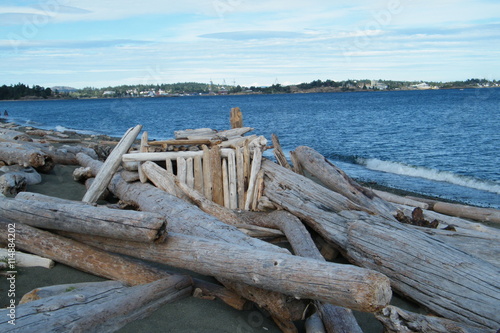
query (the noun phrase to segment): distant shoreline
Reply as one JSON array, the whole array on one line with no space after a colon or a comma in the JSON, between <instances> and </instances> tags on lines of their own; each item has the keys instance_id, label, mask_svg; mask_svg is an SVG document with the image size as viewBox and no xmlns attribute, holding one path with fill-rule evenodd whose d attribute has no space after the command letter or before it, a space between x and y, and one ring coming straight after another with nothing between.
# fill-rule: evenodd
<instances>
[{"instance_id":1,"label":"distant shoreline","mask_svg":"<svg viewBox=\"0 0 500 333\"><path fill-rule=\"evenodd\" d=\"M247 93L243 92L219 94L199 94L193 93L159 96L150 97L146 96L133 96L111 97L49 97L45 98L39 97L25 97L17 99L8 99L0 100L0 102L13 102L36 101L72 100L97 100L120 99L139 99L162 98L200 97L234 96L268 95L290 95L297 94L328 93L348 93L365 92L374 93L389 92L412 91L428 91L451 90L463 90L486 89L499 89L500 87L452 87L433 89L391 89L379 90L369 89L369 90L360 88L343 90L339 88L323 89L328 87L321 88L317 88L306 90L302 90L286 93L288 92L263 93L265 92L249 92Z\"/></svg>"}]
</instances>

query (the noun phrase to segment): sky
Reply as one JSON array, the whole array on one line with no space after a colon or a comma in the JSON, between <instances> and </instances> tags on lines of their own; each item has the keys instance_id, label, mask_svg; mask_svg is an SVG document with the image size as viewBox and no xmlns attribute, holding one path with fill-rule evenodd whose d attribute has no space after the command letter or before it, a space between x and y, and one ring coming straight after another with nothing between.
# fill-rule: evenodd
<instances>
[{"instance_id":1,"label":"sky","mask_svg":"<svg viewBox=\"0 0 500 333\"><path fill-rule=\"evenodd\" d=\"M395 80L452 81L473 78L500 79L500 0L348 0L184 0L180 1L164 0L0 0L0 85L22 83L41 86L102 87L130 84L154 84L184 82L197 82L249 86L266 86L276 83L287 85L315 80L380 79Z\"/></svg>"}]
</instances>

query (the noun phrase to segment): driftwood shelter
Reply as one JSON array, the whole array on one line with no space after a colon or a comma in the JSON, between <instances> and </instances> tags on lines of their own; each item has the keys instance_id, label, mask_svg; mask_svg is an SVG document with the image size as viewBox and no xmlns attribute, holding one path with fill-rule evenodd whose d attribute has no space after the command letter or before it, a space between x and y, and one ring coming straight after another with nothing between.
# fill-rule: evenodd
<instances>
[{"instance_id":1,"label":"driftwood shelter","mask_svg":"<svg viewBox=\"0 0 500 333\"><path fill-rule=\"evenodd\" d=\"M237 309L243 309L251 302L268 313L283 332L298 332L297 322L305 319L307 332L362 332L351 310L373 313L389 332L495 332L500 326L499 231L480 222L499 223L500 211L396 196L363 187L310 147L296 147L289 163L274 134L270 143L265 137L248 134L254 130L244 126L241 111L235 107L230 114L231 129L220 131L206 128L177 131L171 140L151 141L140 125L131 128L103 159L102 147L83 145L81 141L36 131L31 136L44 136L44 140L33 140L28 132L0 129L0 160L5 166L20 165L28 173L47 172L57 163L80 164L74 173L75 180L87 183L88 189L81 201L72 201L25 192L26 177L19 171L4 171L0 178L0 185L6 197L0 197L0 235L8 235L10 225L15 224L15 248L115 281L67 286L41 287L26 295L16 309L16 327L9 323L9 309L0 310L0 331L32 332L41 327L52 330L115 331L133 320L147 316L162 305L190 295L211 299L217 298ZM210 283L188 275L173 274L147 263L156 262L214 277L219 283ZM412 313L389 304L393 292L418 303L427 313ZM111 192L127 210L96 205L107 191ZM263 157L263 152L272 149L277 163ZM350 264L334 261L341 254ZM5 236L0 241L8 245L9 239ZM276 246L285 240L289 247Z\"/></svg>"}]
</instances>

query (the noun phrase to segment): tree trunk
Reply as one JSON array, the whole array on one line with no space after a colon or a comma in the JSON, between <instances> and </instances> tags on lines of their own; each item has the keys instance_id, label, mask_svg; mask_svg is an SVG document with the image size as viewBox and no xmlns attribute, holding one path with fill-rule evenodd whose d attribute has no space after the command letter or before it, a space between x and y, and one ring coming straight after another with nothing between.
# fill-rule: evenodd
<instances>
[{"instance_id":1,"label":"tree trunk","mask_svg":"<svg viewBox=\"0 0 500 333\"><path fill-rule=\"evenodd\" d=\"M394 288L444 317L473 325L479 325L496 329L500 323L500 316L497 311L500 300L500 281L498 277L498 268L488 263L448 245L413 226L403 224L378 216L369 215L359 210L344 210L350 205L339 205L338 193L333 192L312 181L287 170L269 161L264 161L263 168L266 173L265 181L266 187L265 195L276 204L286 209L300 218L325 238L336 244L353 263L382 272L389 277Z\"/></svg>"},{"instance_id":2,"label":"tree trunk","mask_svg":"<svg viewBox=\"0 0 500 333\"><path fill-rule=\"evenodd\" d=\"M55 295L42 298L17 306L15 325L9 324L8 309L0 310L0 331L5 332L53 332L57 331L100 332L114 332L132 321L144 318L163 305L189 296L192 290L192 282L188 276L172 276L146 285L127 287L121 283L112 281L55 286L41 289L39 293L51 293L51 289L56 289Z\"/></svg>"},{"instance_id":3,"label":"tree trunk","mask_svg":"<svg viewBox=\"0 0 500 333\"><path fill-rule=\"evenodd\" d=\"M167 220L162 216L154 213L125 210L116 210L103 207L96 207L89 205L74 204L69 201L65 204L59 203L45 203L28 200L0 198L0 217L12 220L16 222L45 229L69 231L120 239L150 242L160 239L165 236Z\"/></svg>"}]
</instances>

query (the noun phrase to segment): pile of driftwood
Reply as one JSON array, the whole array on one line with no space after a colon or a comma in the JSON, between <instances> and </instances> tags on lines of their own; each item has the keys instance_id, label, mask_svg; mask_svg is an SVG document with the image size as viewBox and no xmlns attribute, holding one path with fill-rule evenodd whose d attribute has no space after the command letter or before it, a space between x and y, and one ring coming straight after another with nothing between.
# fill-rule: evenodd
<instances>
[{"instance_id":1,"label":"pile of driftwood","mask_svg":"<svg viewBox=\"0 0 500 333\"><path fill-rule=\"evenodd\" d=\"M44 172L57 151L65 149L69 160L82 166L73 173L76 180L86 182L88 189L81 203L27 192L14 186L4 185L4 193L17 196L0 198L0 228L5 235L10 222L16 225L16 248L119 282L109 282L39 288L26 295L17 309L18 321L13 328L8 323L7 310L0 310L0 330L35 331L39 328L114 331L131 321L145 316L162 305L190 295L206 298L218 298L238 309L244 309L250 300L267 311L283 332L297 332L294 321L303 319L306 308L312 304L317 311L306 323L315 323L314 332L361 332L351 310L374 313L388 332L495 332L500 326L499 231L469 219L500 222L500 211L398 197L362 187L310 147L299 147L291 153L292 167L288 162L275 135L271 148L263 136L243 136L253 129L243 127L241 112L236 108L231 111L231 130L217 132L210 129L177 131L172 140L150 141L145 131L139 143L135 144L143 126L131 127L103 162L98 160L94 150L78 146L71 148L49 148L12 131L0 142L0 161L7 165L16 164ZM184 275L180 276L151 266L142 260L157 262L215 277L221 284L213 284ZM392 290L418 303L429 311L430 315L411 313L390 305ZM106 191L113 193L122 204L137 210L120 210L95 204ZM274 245L272 240L285 238L294 252ZM277 163L262 157L263 150L273 148ZM332 263L338 252L348 259L353 265ZM432 221L432 228L413 225L418 221ZM41 158L28 158L28 151L35 151ZM43 159L42 167L32 163Z\"/></svg>"}]
</instances>

